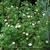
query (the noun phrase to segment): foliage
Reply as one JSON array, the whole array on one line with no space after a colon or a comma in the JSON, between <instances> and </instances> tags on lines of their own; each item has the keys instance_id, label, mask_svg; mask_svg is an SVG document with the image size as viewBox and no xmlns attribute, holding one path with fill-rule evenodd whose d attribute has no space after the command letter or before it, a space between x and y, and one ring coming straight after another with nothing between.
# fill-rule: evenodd
<instances>
[{"instance_id":1,"label":"foliage","mask_svg":"<svg viewBox=\"0 0 50 50\"><path fill-rule=\"evenodd\" d=\"M46 9L45 11L46 7L46 6L41 3L43 2L39 1L41 2L37 1L35 6L33 3L33 5L28 1L27 0L25 1L17 0L19 1L15 0L4 0L4 3L3 1L1 2L0 3L1 7L0 5L0 29L1 27L0 32L0 46L6 48L12 48L16 47L18 50L22 50L22 48L25 48L26 50L30 50L30 48L42 48L42 49L38 49L39 50L43 50L43 48L43 46L44 48L47 43L48 45L48 15ZM43 6L45 6L45 9L43 9ZM9 49L4 49L7 50ZM33 49L36 50L37 50L37 49Z\"/></svg>"}]
</instances>

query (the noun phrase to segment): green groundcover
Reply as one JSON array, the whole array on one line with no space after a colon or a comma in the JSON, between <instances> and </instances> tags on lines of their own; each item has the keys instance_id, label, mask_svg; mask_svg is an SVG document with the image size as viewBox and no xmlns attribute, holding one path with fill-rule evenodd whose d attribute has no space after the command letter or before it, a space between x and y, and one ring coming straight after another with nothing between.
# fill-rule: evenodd
<instances>
[{"instance_id":1,"label":"green groundcover","mask_svg":"<svg viewBox=\"0 0 50 50\"><path fill-rule=\"evenodd\" d=\"M48 26L50 26L50 25L47 24L50 23L49 19L50 20L49 18L50 14L49 0L35 0L37 1L33 0L34 1L30 0L0 0L0 50L48 50L46 49L50 50L47 48L50 48L49 45L50 47L49 42L50 42L49 37L50 34L49 33L50 31L48 31L48 27L50 29Z\"/></svg>"}]
</instances>

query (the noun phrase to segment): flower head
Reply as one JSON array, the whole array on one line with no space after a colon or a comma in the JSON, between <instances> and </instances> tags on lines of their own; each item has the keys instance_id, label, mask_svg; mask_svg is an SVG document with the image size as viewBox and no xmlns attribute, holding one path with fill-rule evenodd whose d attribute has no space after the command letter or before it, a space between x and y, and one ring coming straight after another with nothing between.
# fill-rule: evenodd
<instances>
[{"instance_id":1,"label":"flower head","mask_svg":"<svg viewBox=\"0 0 50 50\"><path fill-rule=\"evenodd\" d=\"M32 43L29 43L28 46L32 46Z\"/></svg>"}]
</instances>

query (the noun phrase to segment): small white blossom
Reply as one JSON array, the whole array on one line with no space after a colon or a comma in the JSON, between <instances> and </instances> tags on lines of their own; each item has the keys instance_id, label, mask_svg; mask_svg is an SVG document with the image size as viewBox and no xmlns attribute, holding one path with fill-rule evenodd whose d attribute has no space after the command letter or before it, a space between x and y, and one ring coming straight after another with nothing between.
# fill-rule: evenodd
<instances>
[{"instance_id":1,"label":"small white blossom","mask_svg":"<svg viewBox=\"0 0 50 50\"><path fill-rule=\"evenodd\" d=\"M18 28L17 24L15 27L16 28Z\"/></svg>"},{"instance_id":2,"label":"small white blossom","mask_svg":"<svg viewBox=\"0 0 50 50\"><path fill-rule=\"evenodd\" d=\"M5 23L5 25L8 25L8 23Z\"/></svg>"},{"instance_id":3,"label":"small white blossom","mask_svg":"<svg viewBox=\"0 0 50 50\"><path fill-rule=\"evenodd\" d=\"M30 10L30 8L27 9Z\"/></svg>"},{"instance_id":4,"label":"small white blossom","mask_svg":"<svg viewBox=\"0 0 50 50\"><path fill-rule=\"evenodd\" d=\"M13 8L12 4L11 7Z\"/></svg>"},{"instance_id":5,"label":"small white blossom","mask_svg":"<svg viewBox=\"0 0 50 50\"><path fill-rule=\"evenodd\" d=\"M13 25L10 26L13 27Z\"/></svg>"},{"instance_id":6,"label":"small white blossom","mask_svg":"<svg viewBox=\"0 0 50 50\"><path fill-rule=\"evenodd\" d=\"M40 36L37 36L37 38L40 38Z\"/></svg>"},{"instance_id":7,"label":"small white blossom","mask_svg":"<svg viewBox=\"0 0 50 50\"><path fill-rule=\"evenodd\" d=\"M40 23L40 21L36 22L39 23Z\"/></svg>"},{"instance_id":8,"label":"small white blossom","mask_svg":"<svg viewBox=\"0 0 50 50\"><path fill-rule=\"evenodd\" d=\"M28 12L25 14L30 14Z\"/></svg>"},{"instance_id":9,"label":"small white blossom","mask_svg":"<svg viewBox=\"0 0 50 50\"><path fill-rule=\"evenodd\" d=\"M35 12L34 12L35 14L37 13Z\"/></svg>"},{"instance_id":10,"label":"small white blossom","mask_svg":"<svg viewBox=\"0 0 50 50\"><path fill-rule=\"evenodd\" d=\"M15 44L15 42L12 42L12 44Z\"/></svg>"},{"instance_id":11,"label":"small white blossom","mask_svg":"<svg viewBox=\"0 0 50 50\"><path fill-rule=\"evenodd\" d=\"M30 18L30 15L29 15L26 17Z\"/></svg>"},{"instance_id":12,"label":"small white blossom","mask_svg":"<svg viewBox=\"0 0 50 50\"><path fill-rule=\"evenodd\" d=\"M18 25L18 28L22 27L20 26L22 25Z\"/></svg>"},{"instance_id":13,"label":"small white blossom","mask_svg":"<svg viewBox=\"0 0 50 50\"><path fill-rule=\"evenodd\" d=\"M46 40L46 43L48 43L48 40Z\"/></svg>"},{"instance_id":14,"label":"small white blossom","mask_svg":"<svg viewBox=\"0 0 50 50\"><path fill-rule=\"evenodd\" d=\"M39 16L39 13L38 14Z\"/></svg>"},{"instance_id":15,"label":"small white blossom","mask_svg":"<svg viewBox=\"0 0 50 50\"><path fill-rule=\"evenodd\" d=\"M33 17L32 15L31 17Z\"/></svg>"},{"instance_id":16,"label":"small white blossom","mask_svg":"<svg viewBox=\"0 0 50 50\"><path fill-rule=\"evenodd\" d=\"M8 23L8 28L10 26Z\"/></svg>"},{"instance_id":17,"label":"small white blossom","mask_svg":"<svg viewBox=\"0 0 50 50\"><path fill-rule=\"evenodd\" d=\"M8 19L3 20L6 22L7 20Z\"/></svg>"},{"instance_id":18,"label":"small white blossom","mask_svg":"<svg viewBox=\"0 0 50 50\"><path fill-rule=\"evenodd\" d=\"M38 11L38 9L35 10Z\"/></svg>"},{"instance_id":19,"label":"small white blossom","mask_svg":"<svg viewBox=\"0 0 50 50\"><path fill-rule=\"evenodd\" d=\"M32 23L33 26L36 24Z\"/></svg>"},{"instance_id":20,"label":"small white blossom","mask_svg":"<svg viewBox=\"0 0 50 50\"><path fill-rule=\"evenodd\" d=\"M22 33L25 34L25 32Z\"/></svg>"},{"instance_id":21,"label":"small white blossom","mask_svg":"<svg viewBox=\"0 0 50 50\"><path fill-rule=\"evenodd\" d=\"M17 9L19 8L17 7L16 7Z\"/></svg>"},{"instance_id":22,"label":"small white blossom","mask_svg":"<svg viewBox=\"0 0 50 50\"><path fill-rule=\"evenodd\" d=\"M24 14L23 12L23 16L27 16Z\"/></svg>"},{"instance_id":23,"label":"small white blossom","mask_svg":"<svg viewBox=\"0 0 50 50\"><path fill-rule=\"evenodd\" d=\"M18 22L15 27L16 28L20 28L21 26Z\"/></svg>"},{"instance_id":24,"label":"small white blossom","mask_svg":"<svg viewBox=\"0 0 50 50\"><path fill-rule=\"evenodd\" d=\"M28 34L30 33L26 33L26 36L30 35Z\"/></svg>"},{"instance_id":25,"label":"small white blossom","mask_svg":"<svg viewBox=\"0 0 50 50\"><path fill-rule=\"evenodd\" d=\"M11 9L9 7L6 9Z\"/></svg>"},{"instance_id":26,"label":"small white blossom","mask_svg":"<svg viewBox=\"0 0 50 50\"><path fill-rule=\"evenodd\" d=\"M45 16L45 13L44 13L41 15Z\"/></svg>"},{"instance_id":27,"label":"small white blossom","mask_svg":"<svg viewBox=\"0 0 50 50\"><path fill-rule=\"evenodd\" d=\"M25 39L28 40L28 38Z\"/></svg>"},{"instance_id":28,"label":"small white blossom","mask_svg":"<svg viewBox=\"0 0 50 50\"><path fill-rule=\"evenodd\" d=\"M37 4L37 2L34 3Z\"/></svg>"},{"instance_id":29,"label":"small white blossom","mask_svg":"<svg viewBox=\"0 0 50 50\"><path fill-rule=\"evenodd\" d=\"M32 43L29 43L28 46L32 46Z\"/></svg>"}]
</instances>

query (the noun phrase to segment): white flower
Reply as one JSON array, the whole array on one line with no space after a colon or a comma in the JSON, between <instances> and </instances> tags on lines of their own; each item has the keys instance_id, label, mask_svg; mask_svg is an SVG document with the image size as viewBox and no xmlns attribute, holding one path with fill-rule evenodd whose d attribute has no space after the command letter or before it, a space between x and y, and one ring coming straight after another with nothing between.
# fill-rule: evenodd
<instances>
[{"instance_id":1,"label":"white flower","mask_svg":"<svg viewBox=\"0 0 50 50\"><path fill-rule=\"evenodd\" d=\"M29 43L28 46L32 46L32 43Z\"/></svg>"},{"instance_id":2,"label":"white flower","mask_svg":"<svg viewBox=\"0 0 50 50\"><path fill-rule=\"evenodd\" d=\"M11 7L13 8L12 4Z\"/></svg>"},{"instance_id":3,"label":"white flower","mask_svg":"<svg viewBox=\"0 0 50 50\"><path fill-rule=\"evenodd\" d=\"M13 27L13 25L10 26Z\"/></svg>"},{"instance_id":4,"label":"white flower","mask_svg":"<svg viewBox=\"0 0 50 50\"><path fill-rule=\"evenodd\" d=\"M22 26L20 25L16 26L19 28Z\"/></svg>"},{"instance_id":5,"label":"white flower","mask_svg":"<svg viewBox=\"0 0 50 50\"><path fill-rule=\"evenodd\" d=\"M8 28L10 26L8 23Z\"/></svg>"},{"instance_id":6,"label":"white flower","mask_svg":"<svg viewBox=\"0 0 50 50\"><path fill-rule=\"evenodd\" d=\"M24 16L25 16L24 12L23 15Z\"/></svg>"},{"instance_id":7,"label":"white flower","mask_svg":"<svg viewBox=\"0 0 50 50\"><path fill-rule=\"evenodd\" d=\"M22 33L25 34L25 32Z\"/></svg>"},{"instance_id":8,"label":"white flower","mask_svg":"<svg viewBox=\"0 0 50 50\"><path fill-rule=\"evenodd\" d=\"M15 42L12 42L12 44L15 44Z\"/></svg>"},{"instance_id":9,"label":"white flower","mask_svg":"<svg viewBox=\"0 0 50 50\"><path fill-rule=\"evenodd\" d=\"M37 11L38 11L38 9L34 10Z\"/></svg>"},{"instance_id":10,"label":"white flower","mask_svg":"<svg viewBox=\"0 0 50 50\"><path fill-rule=\"evenodd\" d=\"M46 44L47 43L50 41L46 40Z\"/></svg>"},{"instance_id":11,"label":"white flower","mask_svg":"<svg viewBox=\"0 0 50 50\"><path fill-rule=\"evenodd\" d=\"M32 23L33 26L36 24Z\"/></svg>"},{"instance_id":12,"label":"white flower","mask_svg":"<svg viewBox=\"0 0 50 50\"><path fill-rule=\"evenodd\" d=\"M26 17L30 18L30 15L29 15Z\"/></svg>"},{"instance_id":13,"label":"white flower","mask_svg":"<svg viewBox=\"0 0 50 50\"><path fill-rule=\"evenodd\" d=\"M18 22L15 27L16 28L20 28L21 26Z\"/></svg>"},{"instance_id":14,"label":"white flower","mask_svg":"<svg viewBox=\"0 0 50 50\"><path fill-rule=\"evenodd\" d=\"M45 13L44 13L41 15L45 16Z\"/></svg>"},{"instance_id":15,"label":"white flower","mask_svg":"<svg viewBox=\"0 0 50 50\"><path fill-rule=\"evenodd\" d=\"M36 22L39 23L40 23L40 21Z\"/></svg>"},{"instance_id":16,"label":"white flower","mask_svg":"<svg viewBox=\"0 0 50 50\"><path fill-rule=\"evenodd\" d=\"M5 23L5 25L8 25L8 23Z\"/></svg>"},{"instance_id":17,"label":"white flower","mask_svg":"<svg viewBox=\"0 0 50 50\"><path fill-rule=\"evenodd\" d=\"M35 14L37 13L35 12L34 12Z\"/></svg>"},{"instance_id":18,"label":"white flower","mask_svg":"<svg viewBox=\"0 0 50 50\"><path fill-rule=\"evenodd\" d=\"M19 27L17 26L16 24L15 28Z\"/></svg>"},{"instance_id":19,"label":"white flower","mask_svg":"<svg viewBox=\"0 0 50 50\"><path fill-rule=\"evenodd\" d=\"M39 16L39 13L38 14Z\"/></svg>"},{"instance_id":20,"label":"white flower","mask_svg":"<svg viewBox=\"0 0 50 50\"><path fill-rule=\"evenodd\" d=\"M37 2L34 3L37 4Z\"/></svg>"},{"instance_id":21,"label":"white flower","mask_svg":"<svg viewBox=\"0 0 50 50\"><path fill-rule=\"evenodd\" d=\"M6 9L11 9L9 7Z\"/></svg>"},{"instance_id":22,"label":"white flower","mask_svg":"<svg viewBox=\"0 0 50 50\"><path fill-rule=\"evenodd\" d=\"M27 9L30 10L30 8Z\"/></svg>"},{"instance_id":23,"label":"white flower","mask_svg":"<svg viewBox=\"0 0 50 50\"><path fill-rule=\"evenodd\" d=\"M37 36L38 39L40 36Z\"/></svg>"},{"instance_id":24,"label":"white flower","mask_svg":"<svg viewBox=\"0 0 50 50\"><path fill-rule=\"evenodd\" d=\"M6 22L7 20L8 19L3 20Z\"/></svg>"},{"instance_id":25,"label":"white flower","mask_svg":"<svg viewBox=\"0 0 50 50\"><path fill-rule=\"evenodd\" d=\"M17 7L16 7L17 9L19 8Z\"/></svg>"},{"instance_id":26,"label":"white flower","mask_svg":"<svg viewBox=\"0 0 50 50\"><path fill-rule=\"evenodd\" d=\"M28 40L28 38L25 39Z\"/></svg>"},{"instance_id":27,"label":"white flower","mask_svg":"<svg viewBox=\"0 0 50 50\"><path fill-rule=\"evenodd\" d=\"M26 36L30 35L28 34L30 33L26 33Z\"/></svg>"},{"instance_id":28,"label":"white flower","mask_svg":"<svg viewBox=\"0 0 50 50\"><path fill-rule=\"evenodd\" d=\"M28 12L25 14L30 14Z\"/></svg>"},{"instance_id":29,"label":"white flower","mask_svg":"<svg viewBox=\"0 0 50 50\"><path fill-rule=\"evenodd\" d=\"M33 17L32 15L31 17Z\"/></svg>"}]
</instances>

